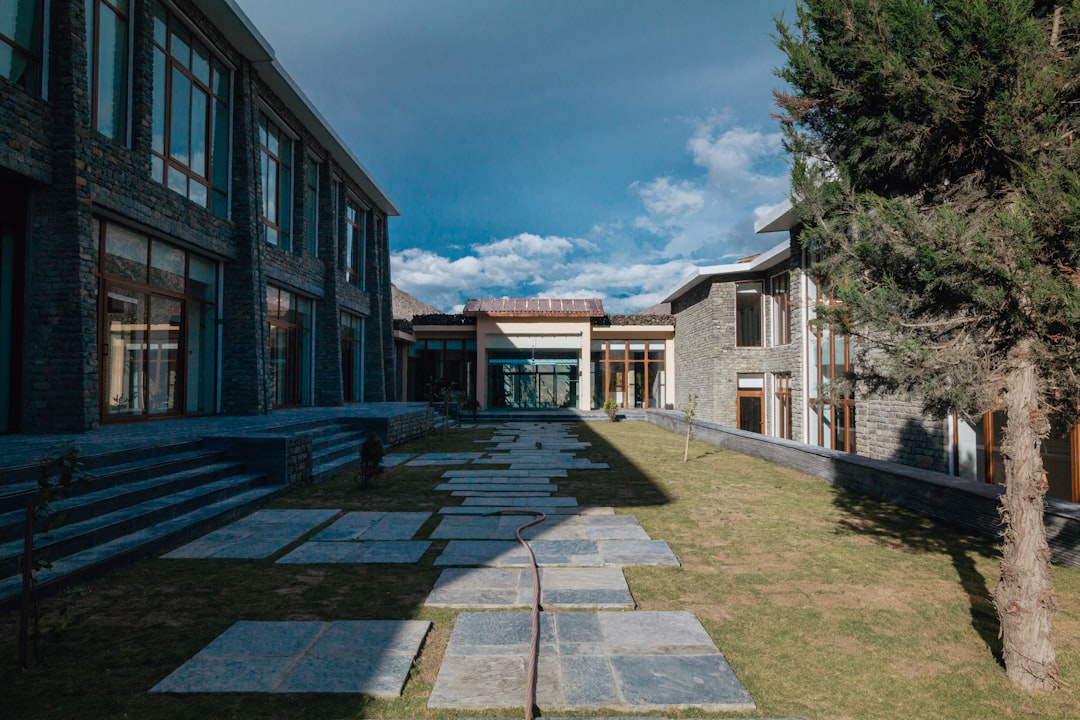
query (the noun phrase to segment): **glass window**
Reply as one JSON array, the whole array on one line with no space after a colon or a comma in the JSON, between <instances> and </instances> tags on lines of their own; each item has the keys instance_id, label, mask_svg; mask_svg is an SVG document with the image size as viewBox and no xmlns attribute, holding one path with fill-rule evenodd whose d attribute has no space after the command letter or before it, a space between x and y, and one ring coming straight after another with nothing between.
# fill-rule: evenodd
<instances>
[{"instance_id":1,"label":"glass window","mask_svg":"<svg viewBox=\"0 0 1080 720\"><path fill-rule=\"evenodd\" d=\"M363 336L364 319L360 317L346 312L341 312L341 349L343 402L358 402L363 400L362 366Z\"/></svg>"},{"instance_id":2,"label":"glass window","mask_svg":"<svg viewBox=\"0 0 1080 720\"><path fill-rule=\"evenodd\" d=\"M33 94L40 95L43 89L43 43L44 26L43 19L45 3L41 0L5 0L0 6L0 75L13 82Z\"/></svg>"},{"instance_id":3,"label":"glass window","mask_svg":"<svg viewBox=\"0 0 1080 720\"><path fill-rule=\"evenodd\" d=\"M311 392L311 353L312 301L286 290L272 286L267 286L267 302L270 336L270 388L272 404L276 407L296 406L310 404Z\"/></svg>"},{"instance_id":4,"label":"glass window","mask_svg":"<svg viewBox=\"0 0 1080 720\"><path fill-rule=\"evenodd\" d=\"M103 339L101 364L102 380L102 416L106 419L139 419L154 415L208 413L216 410L217 322L216 296L218 263L208 258L191 254L181 248L110 223L100 222L103 248L100 270L103 305L99 331Z\"/></svg>"},{"instance_id":5,"label":"glass window","mask_svg":"<svg viewBox=\"0 0 1080 720\"><path fill-rule=\"evenodd\" d=\"M367 220L369 212L366 208L350 201L346 204L345 249L345 266L347 282L365 288L365 274L364 270Z\"/></svg>"},{"instance_id":6,"label":"glass window","mask_svg":"<svg viewBox=\"0 0 1080 720\"><path fill-rule=\"evenodd\" d=\"M773 342L776 346L789 344L791 340L790 331L790 311L789 274L786 272L771 278L771 288L773 303Z\"/></svg>"},{"instance_id":7,"label":"glass window","mask_svg":"<svg viewBox=\"0 0 1080 720\"><path fill-rule=\"evenodd\" d=\"M259 115L259 131L262 195L261 216L265 240L272 245L276 245L287 251L291 250L290 229L290 220L292 208L291 183L291 139L264 115Z\"/></svg>"},{"instance_id":8,"label":"glass window","mask_svg":"<svg viewBox=\"0 0 1080 720\"><path fill-rule=\"evenodd\" d=\"M737 375L737 425L740 430L764 434L764 379L762 375Z\"/></svg>"},{"instance_id":9,"label":"glass window","mask_svg":"<svg viewBox=\"0 0 1080 720\"><path fill-rule=\"evenodd\" d=\"M741 347L762 347L762 285L761 281L736 283L736 346Z\"/></svg>"},{"instance_id":10,"label":"glass window","mask_svg":"<svg viewBox=\"0 0 1080 720\"><path fill-rule=\"evenodd\" d=\"M218 215L227 216L229 152L228 69L220 58L186 28L176 15L170 12L159 2L154 3L154 27L152 119L152 171L155 179L200 205L209 208Z\"/></svg>"},{"instance_id":11,"label":"glass window","mask_svg":"<svg viewBox=\"0 0 1080 720\"><path fill-rule=\"evenodd\" d=\"M318 256L318 216L319 162L308 156L305 173L306 181L306 231L307 245L306 249L309 255Z\"/></svg>"},{"instance_id":12,"label":"glass window","mask_svg":"<svg viewBox=\"0 0 1080 720\"><path fill-rule=\"evenodd\" d=\"M127 87L128 71L128 28L129 0L86 0L88 89L90 93L91 127L114 140L124 143L127 133L128 99Z\"/></svg>"}]
</instances>

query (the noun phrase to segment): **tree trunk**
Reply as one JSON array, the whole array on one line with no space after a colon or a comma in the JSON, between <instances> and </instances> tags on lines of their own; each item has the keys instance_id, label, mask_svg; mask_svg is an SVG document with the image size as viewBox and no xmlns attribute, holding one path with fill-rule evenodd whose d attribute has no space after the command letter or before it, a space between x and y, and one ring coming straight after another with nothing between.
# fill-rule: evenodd
<instances>
[{"instance_id":1,"label":"tree trunk","mask_svg":"<svg viewBox=\"0 0 1080 720\"><path fill-rule=\"evenodd\" d=\"M1030 349L1024 343L1006 381L1006 430L1001 447L1005 466L1006 486L999 509L1003 526L1003 542L1000 580L993 596L1000 624L1006 675L1021 687L1031 690L1057 690L1059 686L1054 619L1056 600L1050 575L1050 555L1043 518L1046 484L1041 455L1041 443L1047 427L1047 420L1040 410L1035 367L1030 358Z\"/></svg>"}]
</instances>

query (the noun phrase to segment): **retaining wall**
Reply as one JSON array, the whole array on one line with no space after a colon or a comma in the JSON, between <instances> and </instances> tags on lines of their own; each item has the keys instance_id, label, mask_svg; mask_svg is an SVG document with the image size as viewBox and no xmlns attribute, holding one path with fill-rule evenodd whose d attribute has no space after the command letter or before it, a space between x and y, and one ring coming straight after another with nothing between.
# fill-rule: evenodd
<instances>
[{"instance_id":1,"label":"retaining wall","mask_svg":"<svg viewBox=\"0 0 1080 720\"><path fill-rule=\"evenodd\" d=\"M945 474L766 436L704 422L694 422L694 438L707 443L794 469L848 490L905 508L976 534L997 539L1000 534L998 507L1003 487L974 482ZM1047 498L1044 518L1053 561L1059 564L1080 568L1080 505ZM685 433L686 423L683 413L649 411L646 417L649 422L677 433Z\"/></svg>"}]
</instances>

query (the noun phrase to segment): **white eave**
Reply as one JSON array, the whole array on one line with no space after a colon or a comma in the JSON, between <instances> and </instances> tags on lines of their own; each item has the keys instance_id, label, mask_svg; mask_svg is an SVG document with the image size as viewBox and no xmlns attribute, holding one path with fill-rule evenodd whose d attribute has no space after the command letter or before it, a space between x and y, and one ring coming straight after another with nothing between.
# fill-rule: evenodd
<instances>
[{"instance_id":1,"label":"white eave","mask_svg":"<svg viewBox=\"0 0 1080 720\"><path fill-rule=\"evenodd\" d=\"M271 46L233 0L192 0L196 5L225 36L230 43L252 63L260 78L274 92L347 174L376 205L389 216L399 216L400 211L364 168L343 141L279 63Z\"/></svg>"},{"instance_id":2,"label":"white eave","mask_svg":"<svg viewBox=\"0 0 1080 720\"><path fill-rule=\"evenodd\" d=\"M701 267L695 269L676 290L669 294L662 302L671 302L701 283L715 277L743 275L763 271L782 263L790 258L790 239L785 241L762 253L750 261L721 265Z\"/></svg>"},{"instance_id":3,"label":"white eave","mask_svg":"<svg viewBox=\"0 0 1080 720\"><path fill-rule=\"evenodd\" d=\"M772 232L789 231L798 225L798 219L794 211L792 201L789 199L771 209L770 213L755 224L755 234Z\"/></svg>"}]
</instances>

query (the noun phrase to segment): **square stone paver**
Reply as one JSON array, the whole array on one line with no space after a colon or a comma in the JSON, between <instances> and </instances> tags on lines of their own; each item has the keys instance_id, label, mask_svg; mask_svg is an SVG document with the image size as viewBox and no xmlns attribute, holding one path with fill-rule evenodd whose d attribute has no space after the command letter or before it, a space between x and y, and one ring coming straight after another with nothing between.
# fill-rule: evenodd
<instances>
[{"instance_id":1,"label":"square stone paver","mask_svg":"<svg viewBox=\"0 0 1080 720\"><path fill-rule=\"evenodd\" d=\"M530 569L502 568L449 568L443 571L424 605L455 608L506 609L517 607L531 607L533 596L532 574ZM541 584L541 604L546 609L632 609L635 604L621 570L617 568L544 568L540 570Z\"/></svg>"},{"instance_id":2,"label":"square stone paver","mask_svg":"<svg viewBox=\"0 0 1080 720\"><path fill-rule=\"evenodd\" d=\"M430 545L430 541L313 541L302 544L277 561L278 564L410 564L418 562Z\"/></svg>"},{"instance_id":3,"label":"square stone paver","mask_svg":"<svg viewBox=\"0 0 1080 720\"><path fill-rule=\"evenodd\" d=\"M643 712L690 708L708 712L738 712L755 710L755 704L696 617L688 612L576 612L542 614L540 656L538 666L537 703L542 711L611 710L623 712ZM428 703L431 708L495 708L520 707L524 700L530 633L530 612L463 613L458 616Z\"/></svg>"},{"instance_id":4,"label":"square stone paver","mask_svg":"<svg viewBox=\"0 0 1080 720\"><path fill-rule=\"evenodd\" d=\"M469 464L483 457L484 453L477 453L462 452L458 453L428 453L419 456L406 462L405 465L412 466L451 465Z\"/></svg>"},{"instance_id":5,"label":"square stone paver","mask_svg":"<svg viewBox=\"0 0 1080 720\"><path fill-rule=\"evenodd\" d=\"M539 566L589 567L638 565L659 566L678 566L679 562L666 542L654 540L536 540L528 542ZM517 541L489 540L450 540L435 562L435 566L528 567L530 563L527 553Z\"/></svg>"},{"instance_id":6,"label":"square stone paver","mask_svg":"<svg viewBox=\"0 0 1080 720\"><path fill-rule=\"evenodd\" d=\"M542 523L525 529L522 534L526 540L613 539L629 539L646 540L650 539L634 515L559 515L547 517ZM516 540L516 529L533 519L527 515L499 515L493 516L445 515L430 536L434 539L456 540L461 539L494 540Z\"/></svg>"},{"instance_id":7,"label":"square stone paver","mask_svg":"<svg viewBox=\"0 0 1080 720\"><path fill-rule=\"evenodd\" d=\"M409 669L431 625L425 621L256 622L242 621L235 624L179 668L151 689L150 693L219 693L224 692L365 694L377 697L398 697L408 676Z\"/></svg>"},{"instance_id":8,"label":"square stone paver","mask_svg":"<svg viewBox=\"0 0 1080 720\"><path fill-rule=\"evenodd\" d=\"M377 540L407 540L413 537L432 514L425 512L380 512L363 511L346 513L327 528L314 536L312 541Z\"/></svg>"},{"instance_id":9,"label":"square stone paver","mask_svg":"<svg viewBox=\"0 0 1080 720\"><path fill-rule=\"evenodd\" d=\"M182 546L162 556L169 559L202 558L256 559L268 557L338 514L341 510L330 509L326 510L260 510Z\"/></svg>"}]
</instances>

